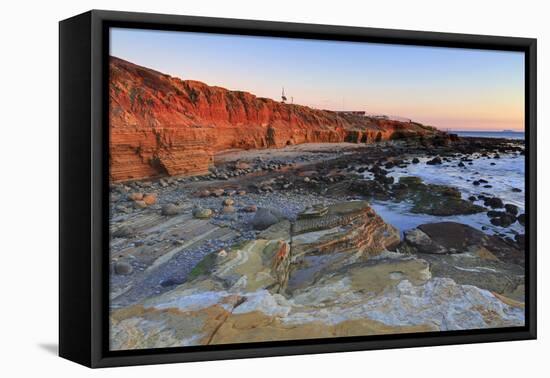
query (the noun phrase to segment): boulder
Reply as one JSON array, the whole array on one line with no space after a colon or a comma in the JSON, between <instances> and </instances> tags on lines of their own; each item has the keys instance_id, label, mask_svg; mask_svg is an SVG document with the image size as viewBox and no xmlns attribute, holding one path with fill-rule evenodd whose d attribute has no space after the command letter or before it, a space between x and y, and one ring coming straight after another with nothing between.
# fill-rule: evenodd
<instances>
[{"instance_id":1,"label":"boulder","mask_svg":"<svg viewBox=\"0 0 550 378\"><path fill-rule=\"evenodd\" d=\"M509 213L505 212L501 212L498 216L492 217L490 220L491 224L502 227L508 227L517 221L515 216Z\"/></svg>"},{"instance_id":2,"label":"boulder","mask_svg":"<svg viewBox=\"0 0 550 378\"><path fill-rule=\"evenodd\" d=\"M495 208L503 208L504 206L503 202L500 198L494 197L490 198L485 199L484 204L486 206L488 206L494 209Z\"/></svg>"},{"instance_id":3,"label":"boulder","mask_svg":"<svg viewBox=\"0 0 550 378\"><path fill-rule=\"evenodd\" d=\"M512 214L512 215L517 216L519 210L518 206L511 204L505 204L504 207L507 213Z\"/></svg>"},{"instance_id":4,"label":"boulder","mask_svg":"<svg viewBox=\"0 0 550 378\"><path fill-rule=\"evenodd\" d=\"M442 164L442 159L438 156L426 162L426 164L431 165L438 165Z\"/></svg>"},{"instance_id":5,"label":"boulder","mask_svg":"<svg viewBox=\"0 0 550 378\"><path fill-rule=\"evenodd\" d=\"M256 212L251 222L252 226L257 230L264 230L282 220L283 218L277 211L273 209L263 208L259 208Z\"/></svg>"},{"instance_id":6,"label":"boulder","mask_svg":"<svg viewBox=\"0 0 550 378\"><path fill-rule=\"evenodd\" d=\"M515 246L496 236L487 234L472 227L464 224L453 222L441 222L420 225L415 229L405 232L404 242L399 248L410 253L441 254L472 253L477 253L480 248L484 248L498 259L502 261L523 266L525 261L524 252Z\"/></svg>"}]
</instances>

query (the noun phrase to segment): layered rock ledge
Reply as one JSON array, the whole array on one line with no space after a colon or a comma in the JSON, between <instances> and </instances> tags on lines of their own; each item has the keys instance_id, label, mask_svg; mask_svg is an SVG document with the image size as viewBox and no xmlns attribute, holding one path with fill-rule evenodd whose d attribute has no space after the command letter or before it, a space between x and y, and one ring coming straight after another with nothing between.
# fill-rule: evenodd
<instances>
[{"instance_id":1,"label":"layered rock ledge","mask_svg":"<svg viewBox=\"0 0 550 378\"><path fill-rule=\"evenodd\" d=\"M387 252L388 248L405 248L400 242L398 230L384 222L363 200L307 208L294 220L283 219L259 232L257 239L235 244L231 249L209 254L191 272L188 281L164 293L111 312L111 349L116 350L280 340L318 338L514 326L523 324L524 315L521 303L493 291L459 283L451 278L434 276L430 268L431 263L421 257L414 241L404 241L409 249L408 253ZM435 230L431 235L437 240Z\"/></svg>"},{"instance_id":2,"label":"layered rock ledge","mask_svg":"<svg viewBox=\"0 0 550 378\"><path fill-rule=\"evenodd\" d=\"M278 148L293 144L337 142L368 143L392 139L403 139L417 137L446 136L433 128L417 123L381 119L317 109L294 104L285 104L240 91L233 91L191 80L182 80L111 56L110 61L110 176L113 181L139 179L167 175L196 175L208 173L215 152L234 149Z\"/></svg>"}]
</instances>

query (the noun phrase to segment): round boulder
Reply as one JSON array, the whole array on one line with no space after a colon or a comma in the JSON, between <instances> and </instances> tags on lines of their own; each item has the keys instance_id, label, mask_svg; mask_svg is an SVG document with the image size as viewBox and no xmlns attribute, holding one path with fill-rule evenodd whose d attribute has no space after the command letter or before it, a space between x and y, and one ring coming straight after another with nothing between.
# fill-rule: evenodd
<instances>
[{"instance_id":1,"label":"round boulder","mask_svg":"<svg viewBox=\"0 0 550 378\"><path fill-rule=\"evenodd\" d=\"M489 198L484 201L485 206L488 206L492 208L503 208L504 206L503 202L500 198L494 197L493 198Z\"/></svg>"},{"instance_id":2,"label":"round boulder","mask_svg":"<svg viewBox=\"0 0 550 378\"><path fill-rule=\"evenodd\" d=\"M278 223L280 219L275 215L273 210L264 208L259 208L256 213L251 222L252 226L257 230L264 230L274 224Z\"/></svg>"},{"instance_id":3,"label":"round boulder","mask_svg":"<svg viewBox=\"0 0 550 378\"><path fill-rule=\"evenodd\" d=\"M121 261L117 261L114 266L114 270L116 274L121 275L127 275L132 274L133 270L133 268L129 263Z\"/></svg>"}]
</instances>

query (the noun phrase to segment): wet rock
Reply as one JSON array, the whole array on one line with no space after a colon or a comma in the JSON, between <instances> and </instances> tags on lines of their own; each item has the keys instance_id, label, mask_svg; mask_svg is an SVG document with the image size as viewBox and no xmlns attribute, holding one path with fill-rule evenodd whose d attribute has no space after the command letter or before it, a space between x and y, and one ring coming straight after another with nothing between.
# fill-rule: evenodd
<instances>
[{"instance_id":1,"label":"wet rock","mask_svg":"<svg viewBox=\"0 0 550 378\"><path fill-rule=\"evenodd\" d=\"M193 211L193 215L195 218L202 219L209 219L212 215L213 213L211 209L205 208L195 208Z\"/></svg>"},{"instance_id":2,"label":"wet rock","mask_svg":"<svg viewBox=\"0 0 550 378\"><path fill-rule=\"evenodd\" d=\"M524 253L515 246L494 235L488 235L470 226L464 224L453 222L441 222L420 225L415 229L406 232L404 242L399 248L410 253L443 254L466 253L476 253L483 247L501 261L520 265L524 266Z\"/></svg>"},{"instance_id":3,"label":"wet rock","mask_svg":"<svg viewBox=\"0 0 550 378\"><path fill-rule=\"evenodd\" d=\"M470 201L462 199L460 191L456 188L442 185L428 184L424 184L420 178L413 176L409 177L405 176L400 178L399 182L392 187L395 199L399 201L404 200L410 200L413 204L410 212L442 216L457 215L478 213L484 211L484 208L475 204Z\"/></svg>"},{"instance_id":4,"label":"wet rock","mask_svg":"<svg viewBox=\"0 0 550 378\"><path fill-rule=\"evenodd\" d=\"M465 285L473 285L479 288L503 295L520 302L525 302L524 283L525 272L522 266L510 263L502 262L488 250L484 246L477 249L473 248L467 253L460 253L449 255L421 254L417 255L428 262L430 266L430 271L433 277L450 278L457 283Z\"/></svg>"},{"instance_id":5,"label":"wet rock","mask_svg":"<svg viewBox=\"0 0 550 378\"><path fill-rule=\"evenodd\" d=\"M515 240L521 248L524 248L525 246L525 234L516 234L514 237Z\"/></svg>"},{"instance_id":6,"label":"wet rock","mask_svg":"<svg viewBox=\"0 0 550 378\"><path fill-rule=\"evenodd\" d=\"M486 206L488 206L494 209L495 208L503 208L504 206L503 202L500 198L496 197L491 197L493 198L489 198L485 199L484 204Z\"/></svg>"},{"instance_id":7,"label":"wet rock","mask_svg":"<svg viewBox=\"0 0 550 378\"><path fill-rule=\"evenodd\" d=\"M515 216L518 214L519 210L518 206L511 204L506 204L504 207L507 213L511 214Z\"/></svg>"},{"instance_id":8,"label":"wet rock","mask_svg":"<svg viewBox=\"0 0 550 378\"><path fill-rule=\"evenodd\" d=\"M133 268L129 263L121 261L117 261L114 266L114 270L116 274L121 275L128 275L132 274L133 270Z\"/></svg>"},{"instance_id":9,"label":"wet rock","mask_svg":"<svg viewBox=\"0 0 550 378\"><path fill-rule=\"evenodd\" d=\"M523 226L525 226L526 222L526 215L527 214L524 213L520 214L517 218L518 223L519 223Z\"/></svg>"},{"instance_id":10,"label":"wet rock","mask_svg":"<svg viewBox=\"0 0 550 378\"><path fill-rule=\"evenodd\" d=\"M414 157L412 160L413 165L414 164L416 164L420 163L420 160L418 158Z\"/></svg>"},{"instance_id":11,"label":"wet rock","mask_svg":"<svg viewBox=\"0 0 550 378\"><path fill-rule=\"evenodd\" d=\"M431 165L438 165L442 164L442 159L438 156L426 162L426 164Z\"/></svg>"},{"instance_id":12,"label":"wet rock","mask_svg":"<svg viewBox=\"0 0 550 378\"><path fill-rule=\"evenodd\" d=\"M523 191L519 188L512 188L511 191L514 192L518 192L518 193Z\"/></svg>"},{"instance_id":13,"label":"wet rock","mask_svg":"<svg viewBox=\"0 0 550 378\"><path fill-rule=\"evenodd\" d=\"M390 198L390 194L387 188L379 182L374 180L355 180L350 186L350 190L366 197L376 199L382 200L386 200Z\"/></svg>"},{"instance_id":14,"label":"wet rock","mask_svg":"<svg viewBox=\"0 0 550 378\"><path fill-rule=\"evenodd\" d=\"M516 218L514 215L507 213L503 212L498 216L492 217L490 220L491 224L501 227L508 227L513 224L516 220Z\"/></svg>"},{"instance_id":15,"label":"wet rock","mask_svg":"<svg viewBox=\"0 0 550 378\"><path fill-rule=\"evenodd\" d=\"M469 196L468 199L469 201L473 202L477 201L477 197L473 196Z\"/></svg>"},{"instance_id":16,"label":"wet rock","mask_svg":"<svg viewBox=\"0 0 550 378\"><path fill-rule=\"evenodd\" d=\"M487 212L487 216L490 218L500 217L501 216L505 214L505 212L501 211L494 210L490 210Z\"/></svg>"},{"instance_id":17,"label":"wet rock","mask_svg":"<svg viewBox=\"0 0 550 378\"><path fill-rule=\"evenodd\" d=\"M377 175L376 174L375 179L385 185L389 185L393 184L395 180L394 177L391 176Z\"/></svg>"}]
</instances>

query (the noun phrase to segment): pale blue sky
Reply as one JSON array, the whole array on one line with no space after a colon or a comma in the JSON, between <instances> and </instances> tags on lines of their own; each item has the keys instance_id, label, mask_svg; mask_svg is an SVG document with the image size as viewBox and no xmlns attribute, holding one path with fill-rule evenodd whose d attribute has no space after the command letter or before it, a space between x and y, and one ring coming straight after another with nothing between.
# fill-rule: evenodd
<instances>
[{"instance_id":1,"label":"pale blue sky","mask_svg":"<svg viewBox=\"0 0 550 378\"><path fill-rule=\"evenodd\" d=\"M288 97L293 96L295 103L326 109L364 110L374 113L403 116L442 128L489 130L511 129L524 130L524 53L514 52L326 41L265 37L238 36L198 33L158 31L116 28L111 30L111 55L184 79L196 80L230 89L247 91L259 96L279 100L283 85Z\"/></svg>"}]
</instances>

